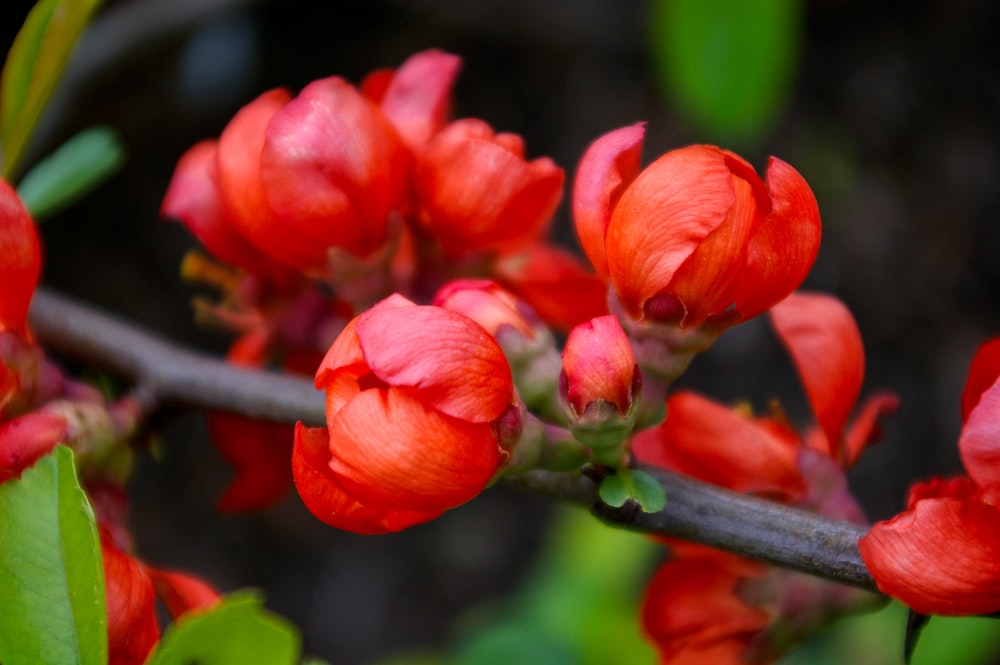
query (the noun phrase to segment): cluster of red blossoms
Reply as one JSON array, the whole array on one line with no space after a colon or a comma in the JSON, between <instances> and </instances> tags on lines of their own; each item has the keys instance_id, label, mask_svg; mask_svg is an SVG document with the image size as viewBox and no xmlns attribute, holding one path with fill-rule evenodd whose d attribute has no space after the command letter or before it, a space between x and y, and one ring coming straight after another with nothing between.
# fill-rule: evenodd
<instances>
[{"instance_id":1,"label":"cluster of red blossoms","mask_svg":"<svg viewBox=\"0 0 1000 665\"><path fill-rule=\"evenodd\" d=\"M807 182L787 163L772 157L763 178L738 154L701 144L670 151L642 168L643 124L613 130L587 147L572 182L572 219L590 267L547 241L548 226L563 194L564 171L547 158L528 159L519 136L496 132L480 119L451 119L451 91L461 62L453 55L433 50L414 55L397 69L373 72L357 88L337 76L313 82L296 95L272 89L241 109L216 140L198 143L181 158L163 202L163 214L185 224L213 258L190 254L182 268L186 277L218 287L220 298L198 303L199 315L238 334L228 357L233 363L311 374L326 397L325 427L266 423L221 413L209 415L214 442L238 472L219 504L222 510L258 510L278 499L292 482L311 513L334 527L366 534L393 532L427 521L471 499L500 476L536 468L575 473L588 464L607 474L628 474L637 463L679 472L716 485L863 525L864 516L848 490L844 473L879 435L878 416L897 408L895 396L881 392L857 406L864 376L862 340L850 311L832 296L796 292L817 257L821 232L819 209ZM995 410L1000 408L1000 344L991 344L977 357L963 403L965 425L959 445L970 477L916 486L904 515L874 527L860 549L881 589L925 613L975 613L1000 611L997 570ZM869 595L692 544L669 541L670 557L651 581L644 602L644 624L664 663L767 663L832 616L870 605ZM23 321L38 273L38 243L30 220L8 187L0 193L0 359L0 480L14 477L58 442L73 443L65 419L47 405L70 390L54 380ZM763 416L669 387L696 356L732 326L766 313L799 372L816 425L798 430L776 404ZM173 590L181 610L212 601L214 593L188 578L164 575L125 556L108 492L95 490L109 584L134 574ZM554 332L568 332L560 350Z\"/></svg>"},{"instance_id":2,"label":"cluster of red blossoms","mask_svg":"<svg viewBox=\"0 0 1000 665\"><path fill-rule=\"evenodd\" d=\"M118 446L135 430L138 407L128 398L110 404L98 391L69 379L43 355L27 323L27 311L40 274L41 252L35 225L12 187L0 179L0 329L0 484L16 480L31 466L61 443L73 448L83 484L96 515L106 590L109 665L125 665L144 662L160 637L155 601L158 597L172 617L216 603L218 593L201 580L182 573L154 568L129 555L131 539L125 525L127 506L124 483L130 461L127 447Z\"/></svg>"}]
</instances>

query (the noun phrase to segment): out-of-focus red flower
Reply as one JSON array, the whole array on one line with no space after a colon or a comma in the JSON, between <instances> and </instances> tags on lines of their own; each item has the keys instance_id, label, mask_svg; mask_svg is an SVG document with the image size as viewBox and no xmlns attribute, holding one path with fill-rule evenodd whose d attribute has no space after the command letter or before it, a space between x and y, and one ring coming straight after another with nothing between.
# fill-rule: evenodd
<instances>
[{"instance_id":1,"label":"out-of-focus red flower","mask_svg":"<svg viewBox=\"0 0 1000 665\"><path fill-rule=\"evenodd\" d=\"M534 312L525 304L491 280L462 279L450 282L441 288L435 295L432 304L466 316L481 325L495 338L499 340L511 332L529 340L534 338L541 332L540 325Z\"/></svg>"},{"instance_id":2,"label":"out-of-focus red flower","mask_svg":"<svg viewBox=\"0 0 1000 665\"><path fill-rule=\"evenodd\" d=\"M1000 512L997 502L1000 496L1000 366L997 362L998 338L982 345L974 359L962 401L964 421L959 438L959 451L968 476L945 480L938 478L914 485L910 491L907 510L890 520L877 523L859 543L861 554L880 590L924 614L965 615L1000 612Z\"/></svg>"},{"instance_id":3,"label":"out-of-focus red flower","mask_svg":"<svg viewBox=\"0 0 1000 665\"><path fill-rule=\"evenodd\" d=\"M293 456L294 482L306 506L321 520L338 528L365 534L395 531L429 520L477 495L491 480L505 459L503 433L515 428L507 421L520 418L510 370L499 344L481 326L465 316L437 307L418 306L400 296L392 296L350 322L328 351L316 375L316 387L326 391L327 428L297 426Z\"/></svg>"},{"instance_id":4,"label":"out-of-focus red flower","mask_svg":"<svg viewBox=\"0 0 1000 665\"><path fill-rule=\"evenodd\" d=\"M162 214L181 219L216 257L252 271L279 272L271 264L273 260L305 272L323 273L331 250L338 249L366 257L388 241L389 215L404 208L408 175L407 152L394 127L376 105L343 79L332 77L311 82L293 99L285 90L268 91L243 108L229 123L217 142L200 143L189 151L180 162L163 205ZM260 253L272 259L264 262Z\"/></svg>"},{"instance_id":5,"label":"out-of-focus red flower","mask_svg":"<svg viewBox=\"0 0 1000 665\"><path fill-rule=\"evenodd\" d=\"M580 242L599 274L609 276L627 313L634 319L676 322L685 327L698 325L712 317L725 317L725 321L744 320L762 313L797 288L811 268L819 248L820 218L816 200L804 179L788 164L772 156L763 182L750 164L734 153L713 146L695 145L668 152L639 172L639 158L644 130L641 124L616 130L595 141L586 151L579 166L574 187L574 218Z\"/></svg>"},{"instance_id":6,"label":"out-of-focus red flower","mask_svg":"<svg viewBox=\"0 0 1000 665\"><path fill-rule=\"evenodd\" d=\"M851 424L847 424L863 380L864 357L859 334L851 313L834 297L796 292L771 310L775 329L795 363L818 423L805 434L798 433L776 407L771 417L753 417L748 410L727 408L689 391L676 392L667 401L667 418L659 427L641 432L633 438L632 450L639 461L682 473L725 488L791 503L835 518L862 519L861 512L848 492L842 469L854 461L863 447L877 439L879 415L896 409L898 399L893 395L879 393L869 399ZM753 614L758 605L740 596L740 589L751 580L768 578L760 584L779 594L790 581L771 575L766 567L740 569L731 562L744 560L719 553L704 557L703 547L675 546L675 558L664 565L660 581L647 592L646 609L647 630L662 651L664 663L709 662L771 662L777 657L762 633L775 619L796 629L807 629L812 625L775 608L764 614ZM679 591L671 591L662 579L695 580L700 573L706 576L701 597L692 606L691 615L682 615L660 605L677 601ZM806 587L794 582L817 603L848 609L859 599L829 590L829 585ZM750 618L767 619L754 629Z\"/></svg>"},{"instance_id":7,"label":"out-of-focus red flower","mask_svg":"<svg viewBox=\"0 0 1000 665\"><path fill-rule=\"evenodd\" d=\"M569 411L570 426L575 436L587 445L595 448L617 445L623 441L631 431L642 381L631 345L617 318L607 314L574 327L568 336L562 355L562 371L560 377L560 394Z\"/></svg>"},{"instance_id":8,"label":"out-of-focus red flower","mask_svg":"<svg viewBox=\"0 0 1000 665\"><path fill-rule=\"evenodd\" d=\"M447 257L456 257L480 252L509 250L530 244L542 235L561 197L565 173L548 158L525 161L523 140L517 135L506 133L495 134L485 122L475 119L464 119L453 122L438 133L418 152L415 170L416 224L422 231L436 240Z\"/></svg>"},{"instance_id":9,"label":"out-of-focus red flower","mask_svg":"<svg viewBox=\"0 0 1000 665\"><path fill-rule=\"evenodd\" d=\"M767 573L768 566L705 547L677 543L673 553L674 558L659 569L647 587L642 606L643 626L650 639L660 647L661 663L673 665L691 664L720 665L744 663L741 656L749 645L771 621L770 613L740 598L738 588L748 580L759 578Z\"/></svg>"},{"instance_id":10,"label":"out-of-focus red flower","mask_svg":"<svg viewBox=\"0 0 1000 665\"><path fill-rule=\"evenodd\" d=\"M64 418L47 412L34 411L5 422L0 422L0 483L19 477L24 470L32 465L39 459L53 450L56 445L66 440L67 424Z\"/></svg>"},{"instance_id":11,"label":"out-of-focus red flower","mask_svg":"<svg viewBox=\"0 0 1000 665\"><path fill-rule=\"evenodd\" d=\"M587 269L575 255L561 248L543 243L534 243L501 256L495 267L494 277L505 287L531 306L541 319L554 328L568 330L580 323L608 313L607 286L605 280Z\"/></svg>"},{"instance_id":12,"label":"out-of-focus red flower","mask_svg":"<svg viewBox=\"0 0 1000 665\"><path fill-rule=\"evenodd\" d=\"M41 260L41 250L36 230L28 212L12 187L0 179L0 285L0 331L11 330L24 337L28 336L26 324L27 311L39 276Z\"/></svg>"},{"instance_id":13,"label":"out-of-focus red flower","mask_svg":"<svg viewBox=\"0 0 1000 665\"><path fill-rule=\"evenodd\" d=\"M99 531L105 580L108 618L108 633L109 665L130 665L143 663L158 642L160 634L156 613L156 597L160 597L172 618L176 619L188 611L210 607L218 601L219 595L211 586L192 576L172 571L163 571L145 565L128 554L115 542L112 529L100 524Z\"/></svg>"}]
</instances>

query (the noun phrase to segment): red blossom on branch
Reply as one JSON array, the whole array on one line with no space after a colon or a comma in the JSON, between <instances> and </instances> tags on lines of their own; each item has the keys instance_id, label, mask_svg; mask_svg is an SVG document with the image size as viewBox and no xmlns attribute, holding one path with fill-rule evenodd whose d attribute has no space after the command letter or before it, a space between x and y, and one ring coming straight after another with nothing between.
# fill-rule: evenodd
<instances>
[{"instance_id":1,"label":"red blossom on branch","mask_svg":"<svg viewBox=\"0 0 1000 665\"><path fill-rule=\"evenodd\" d=\"M297 427L293 456L295 486L307 507L324 523L358 533L380 533L398 530L436 518L446 510L470 500L490 482L507 456L503 446L520 418L510 369L498 344L480 325L460 314L436 307L418 306L400 296L392 296L352 321L335 341L316 374L316 387L326 391L327 428Z\"/></svg>"}]
</instances>

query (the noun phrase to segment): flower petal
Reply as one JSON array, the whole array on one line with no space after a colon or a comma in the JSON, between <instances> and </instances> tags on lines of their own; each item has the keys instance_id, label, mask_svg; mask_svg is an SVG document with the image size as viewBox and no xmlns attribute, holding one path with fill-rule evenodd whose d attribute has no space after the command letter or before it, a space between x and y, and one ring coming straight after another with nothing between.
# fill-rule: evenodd
<instances>
[{"instance_id":1,"label":"flower petal","mask_svg":"<svg viewBox=\"0 0 1000 665\"><path fill-rule=\"evenodd\" d=\"M152 582L156 594L163 603L171 617L175 620L185 613L192 610L211 607L219 601L220 595L216 590L199 578L183 573L157 569L146 565L145 570Z\"/></svg>"},{"instance_id":2,"label":"flower petal","mask_svg":"<svg viewBox=\"0 0 1000 665\"><path fill-rule=\"evenodd\" d=\"M577 236L586 255L599 275L608 276L608 268L605 244L607 231L613 210L624 189L633 181L640 172L645 123L638 123L608 133L596 140L587 148L578 166L573 188L573 218Z\"/></svg>"},{"instance_id":3,"label":"flower petal","mask_svg":"<svg viewBox=\"0 0 1000 665\"><path fill-rule=\"evenodd\" d=\"M67 437L67 423L63 417L40 411L33 411L11 420L0 423L0 483L19 477L24 470L31 466L40 458L52 451L55 446Z\"/></svg>"},{"instance_id":4,"label":"flower petal","mask_svg":"<svg viewBox=\"0 0 1000 665\"><path fill-rule=\"evenodd\" d=\"M108 665L138 665L144 662L159 639L159 630L156 617L154 589L151 581L140 563L119 549L113 542L109 531L103 527L99 528L106 589L106 600L108 616Z\"/></svg>"},{"instance_id":5,"label":"flower petal","mask_svg":"<svg viewBox=\"0 0 1000 665\"><path fill-rule=\"evenodd\" d=\"M587 270L577 257L564 249L541 243L535 243L502 256L495 266L495 277L507 288L525 302L549 325L562 330L567 330L582 322L608 313L607 294L608 287L605 280Z\"/></svg>"},{"instance_id":6,"label":"flower petal","mask_svg":"<svg viewBox=\"0 0 1000 665\"><path fill-rule=\"evenodd\" d=\"M236 475L217 502L217 509L224 513L255 511L269 507L282 498L290 486L291 478L290 464L293 434L292 428L288 425L254 419L229 413L214 411L205 415L212 443L226 461L234 467Z\"/></svg>"},{"instance_id":7,"label":"flower petal","mask_svg":"<svg viewBox=\"0 0 1000 665\"><path fill-rule=\"evenodd\" d=\"M217 154L218 143L214 141L202 141L188 150L178 162L161 206L161 215L180 220L208 251L219 260L252 273L266 275L281 283L291 281L290 269L280 264L255 246L236 228L227 216L216 185Z\"/></svg>"},{"instance_id":8,"label":"flower petal","mask_svg":"<svg viewBox=\"0 0 1000 665\"><path fill-rule=\"evenodd\" d=\"M41 250L35 226L28 212L12 187L0 179L0 283L4 284L0 298L0 331L12 330L23 336L27 336L26 321L27 311L39 276L41 261Z\"/></svg>"},{"instance_id":9,"label":"flower petal","mask_svg":"<svg viewBox=\"0 0 1000 665\"><path fill-rule=\"evenodd\" d=\"M415 306L402 309L377 306L359 317L356 329L366 360L374 375L390 386L412 388L422 401L449 415L472 422L486 423L497 419L512 403L513 381L510 368L500 346L484 328L467 317L438 307Z\"/></svg>"},{"instance_id":10,"label":"flower petal","mask_svg":"<svg viewBox=\"0 0 1000 665\"><path fill-rule=\"evenodd\" d=\"M308 509L320 520L336 528L364 535L380 534L401 530L410 526L431 520L440 515L443 509L434 511L398 510L375 504L364 503L344 489L329 465L330 456L329 437L326 428L308 428L299 423L296 427L292 461L293 475L297 491Z\"/></svg>"},{"instance_id":11,"label":"flower petal","mask_svg":"<svg viewBox=\"0 0 1000 665\"><path fill-rule=\"evenodd\" d=\"M638 370L634 353L629 340L616 317L612 315L606 315L576 326L569 334L562 355L567 401L572 408L575 416L581 416L589 404L602 400L614 405L620 415L625 416L632 409L634 394L637 390L636 374Z\"/></svg>"},{"instance_id":12,"label":"flower petal","mask_svg":"<svg viewBox=\"0 0 1000 665\"><path fill-rule=\"evenodd\" d=\"M1000 611L1000 511L977 496L960 498L926 498L916 502L916 506L889 521L877 523L859 543L861 555L881 591L896 598L921 614L962 615L988 614Z\"/></svg>"},{"instance_id":13,"label":"flower petal","mask_svg":"<svg viewBox=\"0 0 1000 665\"><path fill-rule=\"evenodd\" d=\"M273 116L268 125L260 159L260 175L268 203L287 224L283 231L287 235L299 234L315 241L314 252L323 256L317 265L323 265L328 247L343 248L358 256L366 256L386 242L388 214L402 206L406 183L406 153L394 129L378 108L343 79L331 77L312 82Z\"/></svg>"},{"instance_id":14,"label":"flower petal","mask_svg":"<svg viewBox=\"0 0 1000 665\"><path fill-rule=\"evenodd\" d=\"M634 319L643 319L645 302L668 287L678 269L697 248L705 237L724 222L735 200L730 169L722 152L714 147L696 145L668 152L643 170L622 194L612 213L606 236L608 270L626 310Z\"/></svg>"},{"instance_id":15,"label":"flower petal","mask_svg":"<svg viewBox=\"0 0 1000 665\"><path fill-rule=\"evenodd\" d=\"M771 157L767 168L766 183L770 194L771 210L755 229L747 244L746 268L740 279L734 306L744 319L756 317L797 289L811 269L819 250L821 234L821 223L818 205L810 187L798 172L782 160Z\"/></svg>"},{"instance_id":16,"label":"flower petal","mask_svg":"<svg viewBox=\"0 0 1000 665\"><path fill-rule=\"evenodd\" d=\"M658 427L640 432L633 439L632 450L639 461L675 471L734 491L771 495L787 499L799 496L804 490L803 481L797 465L798 443L780 436L745 416L692 392L678 391L667 400L667 419Z\"/></svg>"},{"instance_id":17,"label":"flower petal","mask_svg":"<svg viewBox=\"0 0 1000 665\"><path fill-rule=\"evenodd\" d=\"M852 314L842 302L831 295L799 292L791 295L771 309L771 321L779 338L790 354L805 388L811 406L826 439L826 451L837 462L843 464L846 460L844 433L847 420L855 406L864 377L865 360L861 337Z\"/></svg>"},{"instance_id":18,"label":"flower petal","mask_svg":"<svg viewBox=\"0 0 1000 665\"><path fill-rule=\"evenodd\" d=\"M452 89L461 65L461 59L457 56L435 49L430 49L411 56L396 70L380 99L380 105L384 113L395 126L403 140L412 150L416 150L445 126L450 113Z\"/></svg>"},{"instance_id":19,"label":"flower petal","mask_svg":"<svg viewBox=\"0 0 1000 665\"><path fill-rule=\"evenodd\" d=\"M466 502L482 491L499 468L503 457L491 425L484 423L471 423L447 416L429 407L403 390L390 388L364 390L342 409L330 425L330 467L346 490L366 503L438 513Z\"/></svg>"},{"instance_id":20,"label":"flower petal","mask_svg":"<svg viewBox=\"0 0 1000 665\"><path fill-rule=\"evenodd\" d=\"M1000 382L996 382L984 392L963 425L958 442L959 451L968 474L979 486L995 497L1000 491Z\"/></svg>"},{"instance_id":21,"label":"flower petal","mask_svg":"<svg viewBox=\"0 0 1000 665\"><path fill-rule=\"evenodd\" d=\"M1000 337L982 343L973 359L961 400L963 422L967 420L972 410L976 405L984 391L993 385L1000 376Z\"/></svg>"}]
</instances>

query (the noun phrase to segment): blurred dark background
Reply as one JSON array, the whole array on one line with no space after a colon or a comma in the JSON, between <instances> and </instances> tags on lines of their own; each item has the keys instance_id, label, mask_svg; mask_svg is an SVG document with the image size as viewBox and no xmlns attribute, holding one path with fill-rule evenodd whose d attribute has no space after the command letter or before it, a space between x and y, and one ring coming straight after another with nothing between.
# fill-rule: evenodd
<instances>
[{"instance_id":1,"label":"blurred dark background","mask_svg":"<svg viewBox=\"0 0 1000 665\"><path fill-rule=\"evenodd\" d=\"M194 243L181 227L158 220L158 207L176 160L195 141L217 135L235 111L265 89L284 85L296 91L312 79L338 73L355 82L373 68L396 65L414 52L435 45L465 58L455 97L455 116L481 116L497 129L524 135L530 156L550 155L572 175L581 152L597 136L625 124L647 119L646 162L676 145L717 140L673 104L651 64L648 5L636 0L366 0L323 2L224 0L122 0L109 2L83 41L32 153L36 159L82 128L105 123L121 132L130 157L126 168L92 196L44 224L45 284L189 345L221 353L229 338L192 324L191 289L178 279L179 260ZM824 218L824 246L806 286L836 293L857 315L868 350L867 389L890 388L902 395L902 409L888 424L888 441L869 453L851 475L855 491L873 520L896 513L912 479L957 470L958 400L969 360L979 342L1000 332L1000 136L1000 5L972 0L911 2L811 0L803 3L800 42L790 89L773 120L754 140L732 145L761 169L771 153L793 164L814 188ZM200 417L185 415L171 420L161 436L159 460L143 457L134 485L133 520L139 550L154 562L201 572L223 589L254 585L267 591L268 605L303 627L307 649L341 665L360 663L397 648L444 643L452 618L478 600L511 589L541 540L549 502L501 488L429 525L393 537L363 538L334 532L310 518L294 496L261 515L220 519L211 507L229 472L207 442ZM804 408L792 372L764 321L734 329L684 377L683 382L722 400L750 397L759 407L778 395L799 418ZM7 2L0 11L4 43L9 44L31 3ZM564 201L553 233L574 244Z\"/></svg>"}]
</instances>

